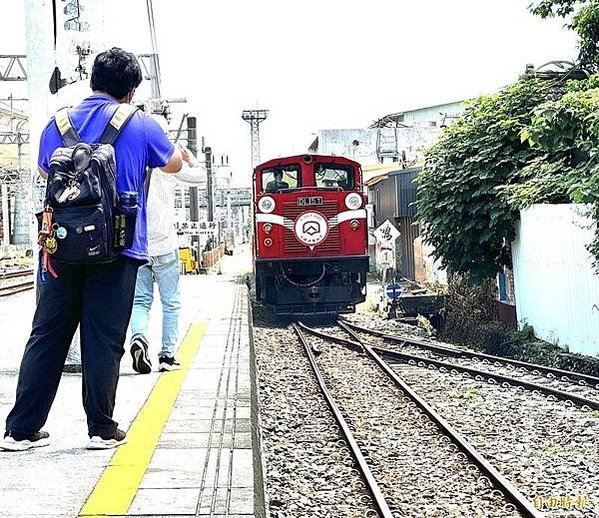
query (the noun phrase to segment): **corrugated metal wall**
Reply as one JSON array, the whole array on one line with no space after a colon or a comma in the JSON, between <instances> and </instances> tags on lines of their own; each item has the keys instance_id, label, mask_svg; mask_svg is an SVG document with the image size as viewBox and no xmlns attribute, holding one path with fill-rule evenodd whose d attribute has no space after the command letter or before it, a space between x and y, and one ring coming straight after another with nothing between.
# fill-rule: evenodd
<instances>
[{"instance_id":1,"label":"corrugated metal wall","mask_svg":"<svg viewBox=\"0 0 599 518\"><path fill-rule=\"evenodd\" d=\"M401 218L396 218L394 222L396 226L401 233L399 240L399 250L396 251L401 255L398 258L398 272L400 276L411 280L415 280L415 264L414 241L419 235L419 226L415 224L415 218L411 217L403 217Z\"/></svg>"},{"instance_id":2,"label":"corrugated metal wall","mask_svg":"<svg viewBox=\"0 0 599 518\"><path fill-rule=\"evenodd\" d=\"M521 219L517 228L517 237L513 244L513 256L517 314L520 327L525 323L533 326L537 336L551 342L568 347L570 351L591 355L599 355L599 276L593 272L591 255L585 248L593 236L592 222L584 215L585 207L581 205L535 205L521 213Z\"/></svg>"},{"instance_id":3,"label":"corrugated metal wall","mask_svg":"<svg viewBox=\"0 0 599 518\"><path fill-rule=\"evenodd\" d=\"M375 210L375 226L378 227L388 219L392 222L395 216L396 210L396 201L395 180L393 176L390 176L378 183L372 188L369 190L375 195L369 200L374 204Z\"/></svg>"},{"instance_id":4,"label":"corrugated metal wall","mask_svg":"<svg viewBox=\"0 0 599 518\"><path fill-rule=\"evenodd\" d=\"M416 208L413 203L416 199L416 185L414 181L421 168L413 168L389 173L389 177L369 189L369 201L374 204L375 216L375 224L377 228L388 219L397 227L401 234L397 241L398 264L398 272L400 276L413 280L415 279L415 260L413 243L419 234L419 228L415 223Z\"/></svg>"},{"instance_id":5,"label":"corrugated metal wall","mask_svg":"<svg viewBox=\"0 0 599 518\"><path fill-rule=\"evenodd\" d=\"M415 181L417 176L421 170L421 168L415 168L413 169L406 169L394 175L395 182L396 200L395 217L416 217L416 185Z\"/></svg>"}]
</instances>

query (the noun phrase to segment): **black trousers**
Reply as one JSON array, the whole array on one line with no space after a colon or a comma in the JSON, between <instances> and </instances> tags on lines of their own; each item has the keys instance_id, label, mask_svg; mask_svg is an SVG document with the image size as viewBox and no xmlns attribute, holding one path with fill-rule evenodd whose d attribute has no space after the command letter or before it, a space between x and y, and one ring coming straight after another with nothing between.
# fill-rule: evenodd
<instances>
[{"instance_id":1,"label":"black trousers","mask_svg":"<svg viewBox=\"0 0 599 518\"><path fill-rule=\"evenodd\" d=\"M55 261L51 263L59 277L53 278L48 271L43 278L39 275L37 306L33 321L31 334L26 346L20 368L15 405L7 417L6 431L28 434L38 432L45 423L56 394L69 348L76 329L80 324L83 402L90 436L98 435L105 436L114 433L117 425L112 418L115 402L120 363L124 350L124 343L133 303L137 273L140 262L123 256L110 263L95 265L69 265Z\"/></svg>"}]
</instances>

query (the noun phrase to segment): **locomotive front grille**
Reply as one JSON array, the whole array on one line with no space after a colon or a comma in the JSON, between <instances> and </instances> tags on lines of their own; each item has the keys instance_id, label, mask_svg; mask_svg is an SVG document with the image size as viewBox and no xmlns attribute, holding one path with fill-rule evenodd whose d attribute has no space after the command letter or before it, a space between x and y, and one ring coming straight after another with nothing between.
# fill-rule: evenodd
<instances>
[{"instance_id":1,"label":"locomotive front grille","mask_svg":"<svg viewBox=\"0 0 599 518\"><path fill-rule=\"evenodd\" d=\"M285 218L295 222L299 215L312 209L322 214L328 221L338 214L338 201L324 201L323 204L312 207L299 207L296 202L283 203L283 214ZM315 246L315 250L326 253L336 253L340 251L340 238L339 225L332 228L329 225L329 232L327 238L321 243ZM284 232L284 252L295 253L305 252L309 247L298 241L296 237L293 229L286 228Z\"/></svg>"}]
</instances>

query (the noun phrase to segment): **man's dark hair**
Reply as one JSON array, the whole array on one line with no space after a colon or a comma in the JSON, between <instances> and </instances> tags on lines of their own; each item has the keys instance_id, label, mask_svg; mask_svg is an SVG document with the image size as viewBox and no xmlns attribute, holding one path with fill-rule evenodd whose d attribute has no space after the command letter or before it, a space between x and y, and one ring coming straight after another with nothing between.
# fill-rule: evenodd
<instances>
[{"instance_id":1,"label":"man's dark hair","mask_svg":"<svg viewBox=\"0 0 599 518\"><path fill-rule=\"evenodd\" d=\"M105 92L117 99L121 99L134 89L138 87L142 80L142 72L138 61L135 55L125 51L120 48L114 47L109 50L100 53L96 58L93 65L90 85L92 90Z\"/></svg>"}]
</instances>

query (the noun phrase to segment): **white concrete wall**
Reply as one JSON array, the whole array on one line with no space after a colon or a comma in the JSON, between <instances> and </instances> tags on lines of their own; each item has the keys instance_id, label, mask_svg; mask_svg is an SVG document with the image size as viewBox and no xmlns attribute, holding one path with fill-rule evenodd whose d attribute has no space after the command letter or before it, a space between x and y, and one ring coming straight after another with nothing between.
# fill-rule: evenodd
<instances>
[{"instance_id":1,"label":"white concrete wall","mask_svg":"<svg viewBox=\"0 0 599 518\"><path fill-rule=\"evenodd\" d=\"M359 162L363 166L378 164L377 151L377 129L337 129L335 130L319 130L318 135L319 141L318 150L319 154L343 156ZM436 142L440 133L440 128L425 125L415 127L382 128L382 148L387 151L405 151L408 161L418 160L422 158L422 151ZM395 140L394 133L397 133L397 149L395 149Z\"/></svg>"},{"instance_id":2,"label":"white concrete wall","mask_svg":"<svg viewBox=\"0 0 599 518\"><path fill-rule=\"evenodd\" d=\"M568 347L570 351L594 356L599 354L599 277L592 269L592 258L585 246L593 239L594 228L592 220L585 215L587 208L583 205L535 205L521 212L521 219L517 227L517 237L513 244L513 255L517 316L521 326L527 323L533 326L537 337Z\"/></svg>"}]
</instances>

